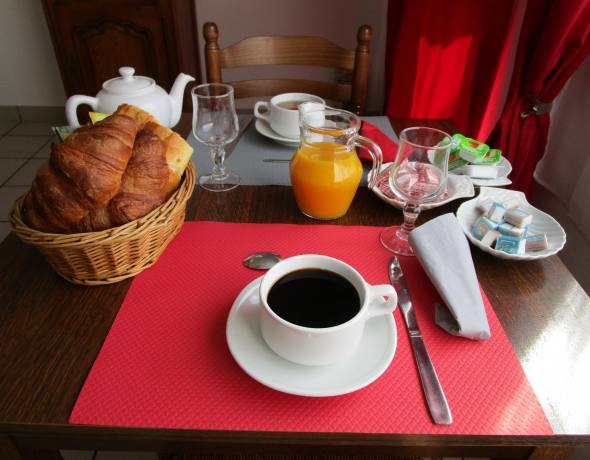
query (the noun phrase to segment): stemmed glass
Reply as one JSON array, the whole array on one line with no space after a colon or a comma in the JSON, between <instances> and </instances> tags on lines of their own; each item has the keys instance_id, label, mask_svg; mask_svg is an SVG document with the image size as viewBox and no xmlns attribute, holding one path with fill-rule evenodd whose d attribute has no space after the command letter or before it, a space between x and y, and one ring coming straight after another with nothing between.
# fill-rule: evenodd
<instances>
[{"instance_id":1,"label":"stemmed glass","mask_svg":"<svg viewBox=\"0 0 590 460\"><path fill-rule=\"evenodd\" d=\"M420 211L420 205L434 200L446 190L448 163L452 140L447 133L433 128L423 127L411 127L400 132L398 149L395 161L389 172L389 184L392 191L404 204L403 212L404 216L404 225L389 227L381 232L380 239L384 247L397 254L409 256L413 256L414 252L408 240L409 232L413 230Z\"/></svg>"},{"instance_id":2,"label":"stemmed glass","mask_svg":"<svg viewBox=\"0 0 590 460\"><path fill-rule=\"evenodd\" d=\"M207 190L216 192L227 191L237 187L240 181L240 176L233 172L227 171L224 165L225 155L224 146L234 140L238 134L238 122L234 102L234 91L232 86L219 83L210 83L197 86L192 89L193 109L193 134L197 139L211 148L211 156L213 163L212 174L199 176L199 185Z\"/></svg>"}]
</instances>

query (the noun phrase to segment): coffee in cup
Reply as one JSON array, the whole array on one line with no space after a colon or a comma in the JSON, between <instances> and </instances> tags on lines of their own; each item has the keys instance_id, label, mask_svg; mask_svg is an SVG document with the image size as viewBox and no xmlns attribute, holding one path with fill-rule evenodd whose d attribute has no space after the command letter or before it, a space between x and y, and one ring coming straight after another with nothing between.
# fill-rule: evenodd
<instances>
[{"instance_id":1,"label":"coffee in cup","mask_svg":"<svg viewBox=\"0 0 590 460\"><path fill-rule=\"evenodd\" d=\"M271 288L268 294L267 302L272 311L284 320L299 326L314 328L334 327L344 323L356 316L361 307L359 295L354 286L344 277L334 272L322 269L308 268L293 271L280 278Z\"/></svg>"},{"instance_id":2,"label":"coffee in cup","mask_svg":"<svg viewBox=\"0 0 590 460\"><path fill-rule=\"evenodd\" d=\"M315 102L320 103L325 107L325 101L321 98L312 94L300 93L284 93L274 96L269 102L263 101L258 101L254 107L254 115L258 118L266 121L275 132L284 137L295 139L299 138L299 116L298 109L299 105L305 102ZM262 107L267 109L263 112L259 111Z\"/></svg>"},{"instance_id":3,"label":"coffee in cup","mask_svg":"<svg viewBox=\"0 0 590 460\"><path fill-rule=\"evenodd\" d=\"M295 363L307 365L327 365L343 360L353 353L360 342L366 321L373 316L391 314L397 303L397 294L391 285L369 286L354 268L340 260L320 255L300 255L283 260L269 270L262 279L260 287L260 297L262 305L260 321L262 335L268 346L280 356Z\"/></svg>"}]
</instances>

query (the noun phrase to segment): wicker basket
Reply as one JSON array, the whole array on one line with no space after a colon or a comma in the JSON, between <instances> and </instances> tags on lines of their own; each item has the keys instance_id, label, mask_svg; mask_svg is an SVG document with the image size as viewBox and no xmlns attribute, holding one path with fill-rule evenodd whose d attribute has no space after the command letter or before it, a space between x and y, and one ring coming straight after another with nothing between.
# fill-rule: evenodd
<instances>
[{"instance_id":1,"label":"wicker basket","mask_svg":"<svg viewBox=\"0 0 590 460\"><path fill-rule=\"evenodd\" d=\"M194 167L190 161L182 181L176 192L163 204L145 216L122 226L97 232L70 234L45 233L28 227L22 219L22 207L26 194L15 202L10 218L13 230L23 242L35 246L41 250L54 270L62 277L75 284L91 286L115 283L139 273L155 263L168 244L180 230L184 221L186 204L192 194L195 183L195 172Z\"/></svg>"}]
</instances>

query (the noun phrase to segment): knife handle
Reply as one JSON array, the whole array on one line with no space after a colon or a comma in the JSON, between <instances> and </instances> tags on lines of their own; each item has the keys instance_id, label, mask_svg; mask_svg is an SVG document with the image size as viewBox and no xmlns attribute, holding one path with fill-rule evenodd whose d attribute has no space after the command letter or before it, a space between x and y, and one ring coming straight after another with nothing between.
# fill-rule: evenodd
<instances>
[{"instance_id":1,"label":"knife handle","mask_svg":"<svg viewBox=\"0 0 590 460\"><path fill-rule=\"evenodd\" d=\"M421 335L413 335L410 338L419 373L420 379L428 406L432 417L435 423L447 425L452 423L452 416L445 396L433 365L426 349L423 339Z\"/></svg>"}]
</instances>

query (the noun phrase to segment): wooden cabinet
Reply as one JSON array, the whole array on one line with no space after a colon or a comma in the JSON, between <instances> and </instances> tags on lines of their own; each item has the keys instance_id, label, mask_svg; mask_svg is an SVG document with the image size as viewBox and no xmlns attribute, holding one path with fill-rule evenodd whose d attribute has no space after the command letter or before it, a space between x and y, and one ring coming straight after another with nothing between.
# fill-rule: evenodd
<instances>
[{"instance_id":1,"label":"wooden cabinet","mask_svg":"<svg viewBox=\"0 0 590 460\"><path fill-rule=\"evenodd\" d=\"M133 66L136 70L136 74L149 76L168 91L180 71L193 75L199 82L198 51L194 29L195 20L194 0L43 0L45 12L67 95L78 94L95 95L101 88L104 81L119 75L118 68L122 66Z\"/></svg>"}]
</instances>

